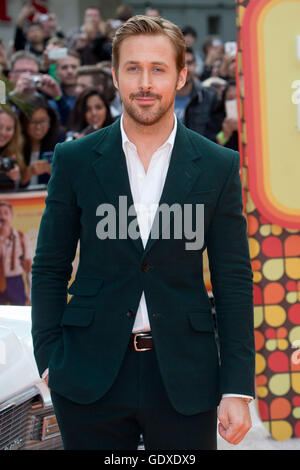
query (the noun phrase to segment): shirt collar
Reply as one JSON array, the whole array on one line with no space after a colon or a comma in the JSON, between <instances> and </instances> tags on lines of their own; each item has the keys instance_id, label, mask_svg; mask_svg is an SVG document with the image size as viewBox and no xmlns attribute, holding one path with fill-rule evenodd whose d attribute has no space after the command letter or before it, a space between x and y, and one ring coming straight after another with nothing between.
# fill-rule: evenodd
<instances>
[{"instance_id":1,"label":"shirt collar","mask_svg":"<svg viewBox=\"0 0 300 470\"><path fill-rule=\"evenodd\" d=\"M177 118L175 114L174 115L174 126L172 131L168 138L164 143L158 150L169 144L172 150L173 148L177 131ZM129 139L125 132L123 124L123 114L121 115L120 124L122 140L122 146L125 153L125 149L127 143L128 144L132 145L136 148L135 146Z\"/></svg>"}]
</instances>

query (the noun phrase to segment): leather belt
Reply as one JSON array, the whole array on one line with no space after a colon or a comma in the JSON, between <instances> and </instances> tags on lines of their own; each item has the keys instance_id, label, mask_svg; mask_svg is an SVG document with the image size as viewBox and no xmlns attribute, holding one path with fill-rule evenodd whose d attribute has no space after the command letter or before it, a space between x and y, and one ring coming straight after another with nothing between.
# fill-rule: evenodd
<instances>
[{"instance_id":1,"label":"leather belt","mask_svg":"<svg viewBox=\"0 0 300 470\"><path fill-rule=\"evenodd\" d=\"M133 347L135 351L139 352L144 351L150 350L154 348L154 345L151 332L143 332L139 333L133 333L130 340L129 347Z\"/></svg>"}]
</instances>

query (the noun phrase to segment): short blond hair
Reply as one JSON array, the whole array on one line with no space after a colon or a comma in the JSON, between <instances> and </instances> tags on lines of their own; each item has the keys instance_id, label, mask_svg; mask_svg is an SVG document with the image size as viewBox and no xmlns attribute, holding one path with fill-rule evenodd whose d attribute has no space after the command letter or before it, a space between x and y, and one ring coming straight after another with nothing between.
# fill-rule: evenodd
<instances>
[{"instance_id":1,"label":"short blond hair","mask_svg":"<svg viewBox=\"0 0 300 470\"><path fill-rule=\"evenodd\" d=\"M112 65L116 72L118 71L119 63L120 47L122 43L126 38L141 35L164 35L168 37L174 46L176 54L176 65L178 73L185 67L185 53L186 45L184 37L179 27L170 21L160 17L150 17L143 15L136 15L131 18L118 29L115 34L112 47Z\"/></svg>"}]
</instances>

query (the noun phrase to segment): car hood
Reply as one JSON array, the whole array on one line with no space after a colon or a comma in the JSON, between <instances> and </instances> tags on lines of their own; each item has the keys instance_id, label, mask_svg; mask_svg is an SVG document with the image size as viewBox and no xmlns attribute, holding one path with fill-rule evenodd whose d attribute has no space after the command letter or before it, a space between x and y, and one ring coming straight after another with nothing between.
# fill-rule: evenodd
<instances>
[{"instance_id":1,"label":"car hood","mask_svg":"<svg viewBox=\"0 0 300 470\"><path fill-rule=\"evenodd\" d=\"M0 306L0 404L8 399L41 381L33 354L33 349L31 333L31 307L7 306Z\"/></svg>"}]
</instances>

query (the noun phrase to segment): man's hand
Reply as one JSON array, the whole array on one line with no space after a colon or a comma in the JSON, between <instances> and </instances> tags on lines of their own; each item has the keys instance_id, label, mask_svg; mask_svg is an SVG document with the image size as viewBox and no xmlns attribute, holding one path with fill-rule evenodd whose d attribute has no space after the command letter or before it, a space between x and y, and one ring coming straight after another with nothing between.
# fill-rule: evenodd
<instances>
[{"instance_id":1,"label":"man's hand","mask_svg":"<svg viewBox=\"0 0 300 470\"><path fill-rule=\"evenodd\" d=\"M62 93L60 86L56 80L54 78L47 74L42 74L41 77L41 85L38 86L37 89L45 93L52 98L56 98L61 97Z\"/></svg>"},{"instance_id":2,"label":"man's hand","mask_svg":"<svg viewBox=\"0 0 300 470\"><path fill-rule=\"evenodd\" d=\"M17 25L22 29L26 19L26 18L35 12L35 9L29 0L23 6L17 19Z\"/></svg>"},{"instance_id":3,"label":"man's hand","mask_svg":"<svg viewBox=\"0 0 300 470\"><path fill-rule=\"evenodd\" d=\"M219 433L228 443L236 445L242 441L246 434L252 426L251 418L248 404L244 402L242 398L236 397L224 397L221 401L218 409L219 429Z\"/></svg>"},{"instance_id":4,"label":"man's hand","mask_svg":"<svg viewBox=\"0 0 300 470\"><path fill-rule=\"evenodd\" d=\"M10 170L6 172L6 175L10 178L15 182L19 179L20 175L20 168L16 161L16 156L14 155L10 158L16 162L14 167Z\"/></svg>"},{"instance_id":5,"label":"man's hand","mask_svg":"<svg viewBox=\"0 0 300 470\"><path fill-rule=\"evenodd\" d=\"M47 387L48 385L48 380L49 376L47 373L47 375L44 379L45 383L46 381Z\"/></svg>"},{"instance_id":6,"label":"man's hand","mask_svg":"<svg viewBox=\"0 0 300 470\"><path fill-rule=\"evenodd\" d=\"M17 94L30 94L34 93L35 89L35 88L32 81L32 76L29 72L25 72L20 75L18 80L17 81L14 89L14 93Z\"/></svg>"}]
</instances>

